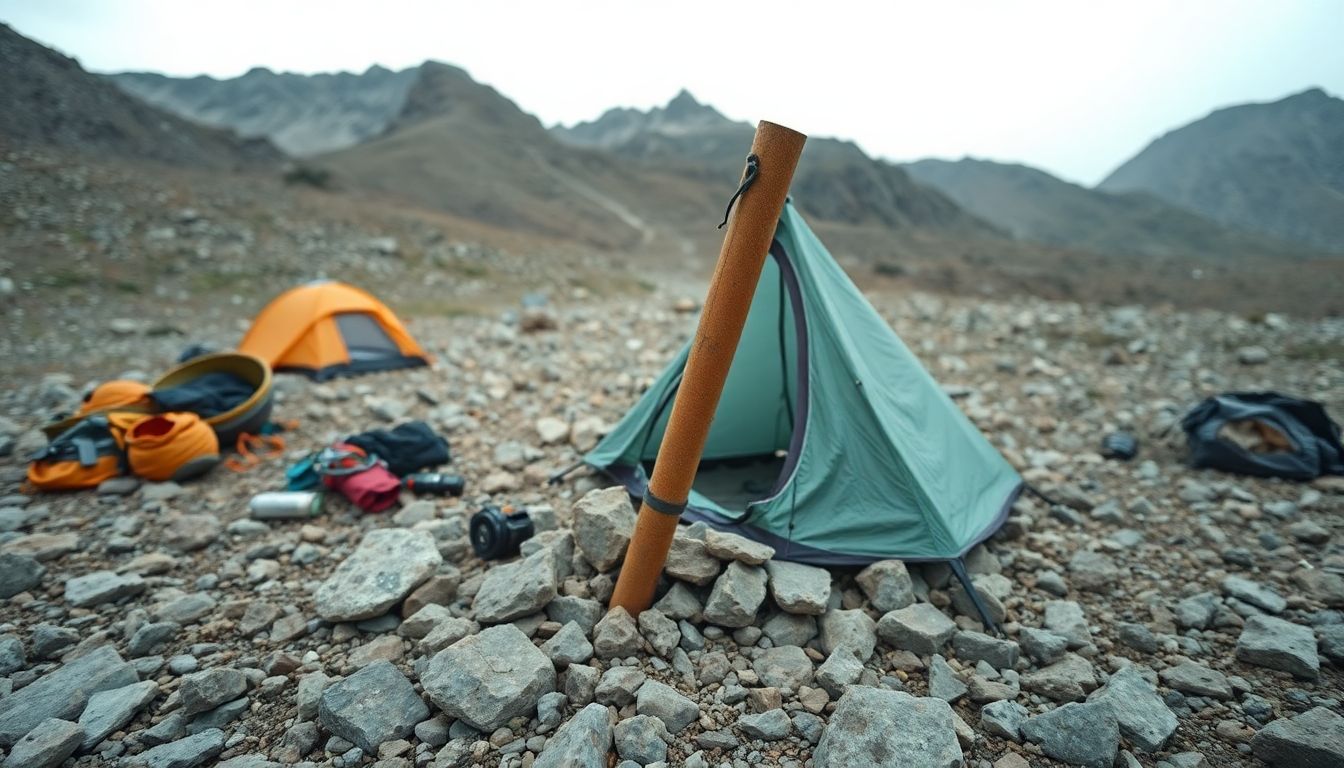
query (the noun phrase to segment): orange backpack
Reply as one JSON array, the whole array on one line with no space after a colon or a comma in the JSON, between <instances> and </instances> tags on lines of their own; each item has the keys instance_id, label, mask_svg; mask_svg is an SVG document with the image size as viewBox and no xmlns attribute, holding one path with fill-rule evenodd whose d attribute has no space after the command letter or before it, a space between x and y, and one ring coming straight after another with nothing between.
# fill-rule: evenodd
<instances>
[{"instance_id":1,"label":"orange backpack","mask_svg":"<svg viewBox=\"0 0 1344 768\"><path fill-rule=\"evenodd\" d=\"M107 413L87 417L51 440L44 450L32 459L27 472L27 480L40 490L75 490L95 487L106 480L123 474L125 469L125 432L137 420L144 417L139 414Z\"/></svg>"}]
</instances>

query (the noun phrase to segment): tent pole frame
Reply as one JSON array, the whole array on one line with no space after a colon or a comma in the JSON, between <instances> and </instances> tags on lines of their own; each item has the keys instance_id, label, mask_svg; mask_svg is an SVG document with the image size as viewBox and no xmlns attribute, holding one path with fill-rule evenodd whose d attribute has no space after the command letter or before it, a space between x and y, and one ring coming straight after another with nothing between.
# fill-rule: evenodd
<instances>
[{"instance_id":1,"label":"tent pole frame","mask_svg":"<svg viewBox=\"0 0 1344 768\"><path fill-rule=\"evenodd\" d=\"M806 136L786 127L761 120L757 127L741 184L729 203L724 219L727 230L686 363L682 386L678 389L627 552L610 601L610 608L621 607L636 617L650 606L681 516L685 509L717 406L743 330L761 272L776 231Z\"/></svg>"},{"instance_id":2,"label":"tent pole frame","mask_svg":"<svg viewBox=\"0 0 1344 768\"><path fill-rule=\"evenodd\" d=\"M964 559L959 557L948 561L949 566L972 602L984 627L997 637L1003 637L1002 630L990 615L987 608L972 581L966 569Z\"/></svg>"}]
</instances>

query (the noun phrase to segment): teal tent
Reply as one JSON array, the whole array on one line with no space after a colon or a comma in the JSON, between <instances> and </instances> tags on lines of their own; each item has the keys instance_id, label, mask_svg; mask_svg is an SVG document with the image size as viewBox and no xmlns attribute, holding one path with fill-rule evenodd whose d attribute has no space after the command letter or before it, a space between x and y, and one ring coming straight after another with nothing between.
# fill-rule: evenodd
<instances>
[{"instance_id":1,"label":"teal tent","mask_svg":"<svg viewBox=\"0 0 1344 768\"><path fill-rule=\"evenodd\" d=\"M782 214L712 426L684 517L771 544L780 558L821 565L857 565L884 559L950 561L961 577L960 558L1000 527L1022 486L1021 478L969 421L858 290L790 203ZM687 344L629 412L582 461L625 485L635 497L643 496L690 350Z\"/></svg>"}]
</instances>

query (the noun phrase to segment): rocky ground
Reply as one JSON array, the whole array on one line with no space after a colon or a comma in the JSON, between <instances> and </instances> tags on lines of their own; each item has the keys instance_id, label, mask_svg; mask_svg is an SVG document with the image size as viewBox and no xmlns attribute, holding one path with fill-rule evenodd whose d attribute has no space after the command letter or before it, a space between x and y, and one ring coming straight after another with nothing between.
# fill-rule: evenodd
<instances>
[{"instance_id":1,"label":"rocky ground","mask_svg":"<svg viewBox=\"0 0 1344 768\"><path fill-rule=\"evenodd\" d=\"M694 284L622 277L585 255L541 252L445 221L273 185L262 208L251 183L183 178L148 187L128 172L10 153L0 165L0 358L0 755L12 766L508 765L1055 766L1344 766L1344 531L1344 483L1260 480L1187 469L1178 418L1204 395L1268 388L1319 400L1344 419L1344 323L1290 318L877 292L873 301L988 438L1057 506L1024 497L1003 529L967 562L1006 637L989 637L945 567L891 563L831 572L776 561L760 546L693 525L679 535L655 608L637 618L605 609L635 514L626 497L591 475L545 485L623 414L694 329ZM44 443L36 429L104 377L154 378L189 341L229 346L260 303L285 285L330 273L373 287L403 313L437 367L317 385L287 376L277 380L276 418L295 421L286 452L241 475L222 468L187 486L114 480L95 492L47 495L24 489L22 458ZM313 521L250 520L246 500L281 485L286 463L342 435L416 418L448 436L466 499L407 498L389 514L363 515L333 496ZM539 531L516 560L491 564L474 557L466 519L486 502L526 505ZM1140 437L1141 454L1129 463L1101 458L1100 438L1122 428ZM550 302L524 311L517 297L542 287Z\"/></svg>"},{"instance_id":2,"label":"rocky ground","mask_svg":"<svg viewBox=\"0 0 1344 768\"><path fill-rule=\"evenodd\" d=\"M33 428L77 399L86 376L15 376L0 403L0 738L9 766L380 765L978 766L1336 766L1344 764L1344 530L1344 483L1260 480L1187 469L1177 419L1209 392L1270 387L1324 401L1337 418L1344 413L1344 361L1291 350L1334 348L1344 336L1338 324L1028 302L992 303L925 296L875 296L875 302L963 408L1025 476L1060 503L1021 500L1003 531L969 557L970 570L1007 636L987 636L945 567L888 563L834 572L773 561L767 548L693 525L679 537L655 608L636 618L605 608L635 515L625 494L588 475L551 488L543 482L614 423L693 329L695 313L661 293L646 301L560 299L539 312L411 319L411 330L439 354L436 368L318 384L282 377L275 416L300 422L288 437L290 459L343 434L419 417L448 436L467 499L410 498L388 514L363 516L335 497L313 521L263 522L248 518L247 498L283 483L280 458L240 475L223 468L188 486L112 481L98 491L50 496L24 491L20 456L41 443ZM487 564L474 556L466 538L468 516L486 501L527 505L540 531L517 560ZM1142 453L1130 463L1102 459L1098 441L1116 428L1139 435Z\"/></svg>"}]
</instances>

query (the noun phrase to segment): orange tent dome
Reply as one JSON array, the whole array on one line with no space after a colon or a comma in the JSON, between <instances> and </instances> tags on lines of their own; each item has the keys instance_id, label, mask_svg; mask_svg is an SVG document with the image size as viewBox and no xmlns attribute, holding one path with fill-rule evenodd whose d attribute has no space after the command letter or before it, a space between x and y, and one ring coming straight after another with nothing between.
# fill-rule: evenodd
<instances>
[{"instance_id":1,"label":"orange tent dome","mask_svg":"<svg viewBox=\"0 0 1344 768\"><path fill-rule=\"evenodd\" d=\"M300 372L319 381L340 376L429 365L429 359L395 314L379 300L363 290L336 281L319 281L300 286L281 294L262 309L239 345L239 351L266 360L276 372Z\"/></svg>"}]
</instances>

